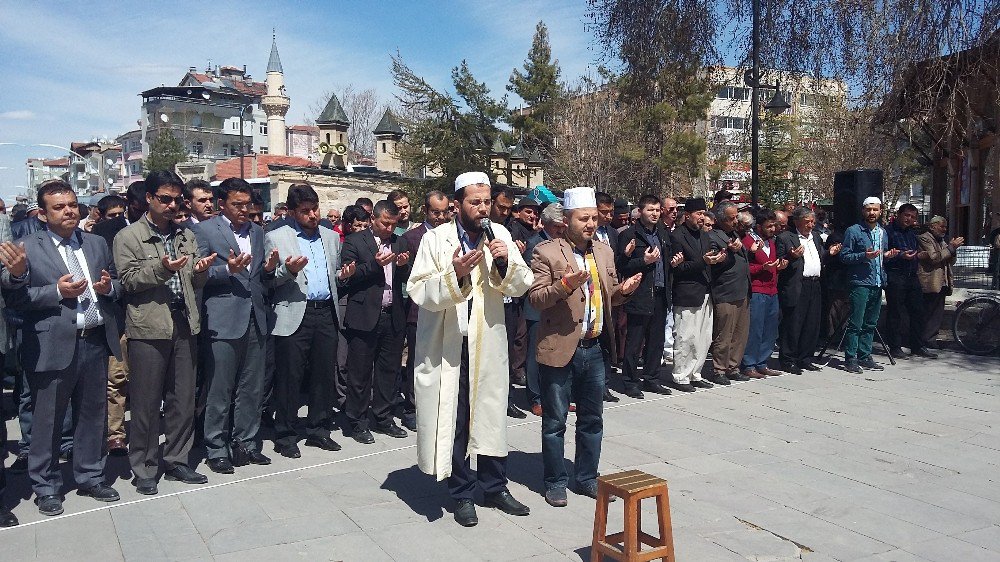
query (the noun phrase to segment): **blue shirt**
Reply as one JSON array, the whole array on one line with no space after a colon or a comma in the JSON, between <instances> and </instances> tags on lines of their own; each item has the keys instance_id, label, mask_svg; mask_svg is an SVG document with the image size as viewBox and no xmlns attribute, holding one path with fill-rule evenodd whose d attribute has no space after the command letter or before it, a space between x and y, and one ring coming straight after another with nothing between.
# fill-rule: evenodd
<instances>
[{"instance_id":1,"label":"blue shirt","mask_svg":"<svg viewBox=\"0 0 1000 562\"><path fill-rule=\"evenodd\" d=\"M845 266L845 270L850 284L877 287L883 287L886 283L886 274L883 264L883 255L869 260L865 254L868 249L877 249L885 253L889 248L888 239L883 228L877 225L871 230L865 223L852 225L846 230L842 249L839 254L840 260Z\"/></svg>"},{"instance_id":2,"label":"blue shirt","mask_svg":"<svg viewBox=\"0 0 1000 562\"><path fill-rule=\"evenodd\" d=\"M301 254L309 259L304 269L307 280L307 299L311 301L321 301L331 299L332 295L329 278L326 253L318 227L312 236L308 236L301 228L297 221L293 221L291 225L297 232L297 240Z\"/></svg>"}]
</instances>

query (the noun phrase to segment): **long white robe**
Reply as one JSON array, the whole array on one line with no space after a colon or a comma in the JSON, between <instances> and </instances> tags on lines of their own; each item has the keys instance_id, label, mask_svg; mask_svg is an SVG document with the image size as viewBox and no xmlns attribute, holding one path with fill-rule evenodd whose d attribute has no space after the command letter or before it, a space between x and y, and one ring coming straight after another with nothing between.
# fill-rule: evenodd
<instances>
[{"instance_id":1,"label":"long white robe","mask_svg":"<svg viewBox=\"0 0 1000 562\"><path fill-rule=\"evenodd\" d=\"M442 480L450 476L457 411L462 342L463 336L468 335L470 421L468 455L507 456L506 418L509 384L507 341L504 314L503 296L520 297L527 291L533 280L532 272L521 256L508 231L496 222L492 226L496 238L505 241L508 247L507 275L501 280L488 249L483 260L470 274L471 283L461 287L452 264L455 250L460 247L456 223L450 222L429 231L423 236L409 276L407 291L414 304L420 307L415 348L414 388L417 420L418 466L424 472ZM482 250L486 239L484 234L478 242Z\"/></svg>"}]
</instances>

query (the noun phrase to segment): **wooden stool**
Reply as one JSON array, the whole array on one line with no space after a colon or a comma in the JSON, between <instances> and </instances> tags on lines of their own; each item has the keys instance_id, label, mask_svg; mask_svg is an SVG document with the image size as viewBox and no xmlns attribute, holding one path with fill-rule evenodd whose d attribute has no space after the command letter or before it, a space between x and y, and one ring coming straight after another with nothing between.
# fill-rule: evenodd
<instances>
[{"instance_id":1,"label":"wooden stool","mask_svg":"<svg viewBox=\"0 0 1000 562\"><path fill-rule=\"evenodd\" d=\"M599 477L593 540L591 551L591 562L598 562L603 555L621 561L633 562L661 559L671 562L675 562L667 485L665 480L634 469L614 474ZM641 531L641 499L656 497L659 526L659 539ZM607 535L607 512L611 494L624 500L624 532ZM651 550L639 551L642 544L655 547ZM618 547L617 543L623 543L623 547Z\"/></svg>"}]
</instances>

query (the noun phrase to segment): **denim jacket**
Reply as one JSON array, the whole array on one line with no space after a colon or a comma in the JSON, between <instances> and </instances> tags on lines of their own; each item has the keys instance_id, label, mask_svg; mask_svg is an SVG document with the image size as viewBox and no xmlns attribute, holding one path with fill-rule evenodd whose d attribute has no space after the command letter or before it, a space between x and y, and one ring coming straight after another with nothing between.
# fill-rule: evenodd
<instances>
[{"instance_id":1,"label":"denim jacket","mask_svg":"<svg viewBox=\"0 0 1000 562\"><path fill-rule=\"evenodd\" d=\"M848 281L851 285L856 285L882 287L886 286L886 273L884 263L884 259L881 255L869 261L865 254L868 249L876 248L885 253L889 248L888 236L884 227L877 225L874 230L868 228L867 224L862 223L850 226L845 233L842 249L839 254L841 262L844 264Z\"/></svg>"}]
</instances>

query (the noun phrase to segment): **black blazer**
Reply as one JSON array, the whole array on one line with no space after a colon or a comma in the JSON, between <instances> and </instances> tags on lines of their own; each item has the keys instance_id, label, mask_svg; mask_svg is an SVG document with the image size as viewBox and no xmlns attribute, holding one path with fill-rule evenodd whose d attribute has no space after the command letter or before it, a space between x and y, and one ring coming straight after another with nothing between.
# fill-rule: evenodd
<instances>
[{"instance_id":1,"label":"black blazer","mask_svg":"<svg viewBox=\"0 0 1000 562\"><path fill-rule=\"evenodd\" d=\"M617 251L618 247L618 239L620 235L617 229L613 228L609 223L606 227L608 238L607 244L615 251L615 263L617 269L619 266L619 256ZM594 240L600 240L600 239L595 230ZM618 274L622 273L619 269Z\"/></svg>"},{"instance_id":2,"label":"black blazer","mask_svg":"<svg viewBox=\"0 0 1000 562\"><path fill-rule=\"evenodd\" d=\"M623 307L626 313L647 316L653 315L654 301L655 271L656 263L646 264L642 256L650 246L645 237L638 235L636 229L642 226L631 225L618 234L615 252L618 263L619 278L624 279L630 277L636 273L644 273L639 286L634 292L631 298ZM669 308L671 297L670 285L671 274L669 260L672 254L671 245L671 236L662 225L658 224L656 228L660 243L660 251L664 272L664 306ZM625 248L633 239L636 243L631 256L625 256Z\"/></svg>"},{"instance_id":3,"label":"black blazer","mask_svg":"<svg viewBox=\"0 0 1000 562\"><path fill-rule=\"evenodd\" d=\"M715 229L709 232L712 250L725 250L727 254L726 259L719 263L711 266L711 274L713 281L711 287L711 292L714 303L736 303L749 298L751 289L747 250L743 247L737 252L729 252L728 245L734 238L724 231L719 229ZM735 239L739 239L739 235L734 232Z\"/></svg>"},{"instance_id":4,"label":"black blazer","mask_svg":"<svg viewBox=\"0 0 1000 562\"><path fill-rule=\"evenodd\" d=\"M375 256L378 251L377 243L373 233L369 228L349 235L345 238L342 254L341 264L347 264L353 261L357 267L355 274L344 282L347 292L347 304L345 314L345 329L368 331L374 330L382 310L381 306L385 277L383 269L375 260ZM402 288L409 275L410 264L415 256L411 255L408 264L399 268L393 262L392 303L390 312L394 329L399 330L405 328L406 316ZM408 251L407 241L394 233L390 238L390 248L397 254Z\"/></svg>"},{"instance_id":5,"label":"black blazer","mask_svg":"<svg viewBox=\"0 0 1000 562\"><path fill-rule=\"evenodd\" d=\"M673 270L673 302L675 306L697 307L702 305L705 297L709 292L712 279L712 272L704 260L704 255L712 249L711 236L707 233L700 230L693 231L685 224L681 224L671 233L673 253L682 252L685 260Z\"/></svg>"},{"instance_id":6,"label":"black blazer","mask_svg":"<svg viewBox=\"0 0 1000 562\"><path fill-rule=\"evenodd\" d=\"M781 233L776 238L776 246L777 256L788 260L789 264L784 270L779 271L778 280L778 292L779 302L782 307L795 307L801 295L804 266L804 257L794 258L787 255L789 251L800 246L798 233L794 228ZM813 229L812 238L820 258L821 266L827 255L827 251L818 232Z\"/></svg>"}]
</instances>

